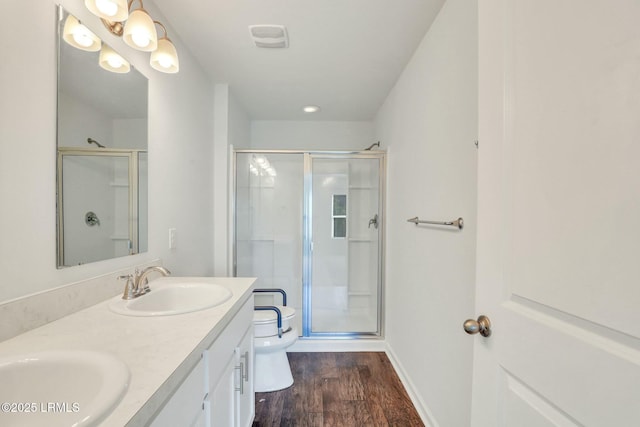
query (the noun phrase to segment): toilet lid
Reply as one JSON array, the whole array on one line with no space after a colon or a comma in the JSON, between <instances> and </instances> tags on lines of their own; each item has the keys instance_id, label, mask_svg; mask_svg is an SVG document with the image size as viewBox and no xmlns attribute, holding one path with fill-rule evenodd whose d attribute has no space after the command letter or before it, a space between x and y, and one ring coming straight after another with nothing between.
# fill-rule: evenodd
<instances>
[{"instance_id":1,"label":"toilet lid","mask_svg":"<svg viewBox=\"0 0 640 427\"><path fill-rule=\"evenodd\" d=\"M275 322L277 321L277 315L275 311L271 310L261 310L257 311L254 311L254 315L253 319L254 323L259 324L265 324ZM283 320L287 319L288 320L295 316L295 310L289 307L285 306L276 306L281 312Z\"/></svg>"}]
</instances>

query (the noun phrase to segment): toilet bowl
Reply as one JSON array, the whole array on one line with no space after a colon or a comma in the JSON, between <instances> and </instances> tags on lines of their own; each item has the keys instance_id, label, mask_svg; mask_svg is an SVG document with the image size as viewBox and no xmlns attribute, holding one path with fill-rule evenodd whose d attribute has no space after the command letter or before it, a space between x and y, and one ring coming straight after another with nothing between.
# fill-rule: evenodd
<instances>
[{"instance_id":1,"label":"toilet bowl","mask_svg":"<svg viewBox=\"0 0 640 427\"><path fill-rule=\"evenodd\" d=\"M285 350L298 339L298 330L289 326L296 313L294 309L284 306L275 306L281 312L282 320L282 329L281 337L279 337L277 321L277 314L275 310L266 310L254 311L254 338L255 360L255 392L267 392L285 389L293 384L293 379L288 359Z\"/></svg>"}]
</instances>

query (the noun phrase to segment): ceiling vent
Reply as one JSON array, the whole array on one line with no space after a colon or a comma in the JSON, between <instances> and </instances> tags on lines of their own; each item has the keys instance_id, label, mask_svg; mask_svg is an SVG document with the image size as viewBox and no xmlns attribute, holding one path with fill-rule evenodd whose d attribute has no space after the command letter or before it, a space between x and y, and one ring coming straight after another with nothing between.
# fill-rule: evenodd
<instances>
[{"instance_id":1,"label":"ceiling vent","mask_svg":"<svg viewBox=\"0 0 640 427\"><path fill-rule=\"evenodd\" d=\"M249 29L252 39L257 47L262 48L286 48L289 46L289 42L286 27L281 25L250 25Z\"/></svg>"}]
</instances>

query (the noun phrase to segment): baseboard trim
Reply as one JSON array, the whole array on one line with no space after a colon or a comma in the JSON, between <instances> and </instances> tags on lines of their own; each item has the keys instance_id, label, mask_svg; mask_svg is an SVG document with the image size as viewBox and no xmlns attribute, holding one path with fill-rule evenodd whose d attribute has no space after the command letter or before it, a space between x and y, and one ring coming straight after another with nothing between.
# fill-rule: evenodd
<instances>
[{"instance_id":1,"label":"baseboard trim","mask_svg":"<svg viewBox=\"0 0 640 427\"><path fill-rule=\"evenodd\" d=\"M440 427L427 405L420 399L415 387L407 373L390 346L385 342L386 346L385 351L390 361L397 373L420 417L427 427Z\"/></svg>"},{"instance_id":2,"label":"baseboard trim","mask_svg":"<svg viewBox=\"0 0 640 427\"><path fill-rule=\"evenodd\" d=\"M370 351L375 351L386 352L386 341L379 339L309 339L301 338L286 350L289 352L347 352Z\"/></svg>"}]
</instances>

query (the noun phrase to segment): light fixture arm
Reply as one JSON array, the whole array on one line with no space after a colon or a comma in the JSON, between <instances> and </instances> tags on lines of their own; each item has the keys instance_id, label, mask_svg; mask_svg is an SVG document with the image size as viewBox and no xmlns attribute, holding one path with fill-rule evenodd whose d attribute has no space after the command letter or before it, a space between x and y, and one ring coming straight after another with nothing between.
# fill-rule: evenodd
<instances>
[{"instance_id":1,"label":"light fixture arm","mask_svg":"<svg viewBox=\"0 0 640 427\"><path fill-rule=\"evenodd\" d=\"M104 26L108 29L110 33L118 37L122 37L124 32L124 22L115 21L111 21L103 18L100 18ZM127 4L128 12L130 13L132 9L132 6L135 0L129 0ZM139 10L146 12L144 8L143 2L142 0L138 0L139 6L140 4Z\"/></svg>"},{"instance_id":2,"label":"light fixture arm","mask_svg":"<svg viewBox=\"0 0 640 427\"><path fill-rule=\"evenodd\" d=\"M154 20L153 23L159 25L162 29L164 34L162 38L169 40L167 36L167 32L166 28L160 21Z\"/></svg>"},{"instance_id":3,"label":"light fixture arm","mask_svg":"<svg viewBox=\"0 0 640 427\"><path fill-rule=\"evenodd\" d=\"M133 3L136 0L129 0L128 3L128 9L130 13L131 11L131 7ZM140 9L144 10L143 0L138 0L138 1L140 5Z\"/></svg>"},{"instance_id":4,"label":"light fixture arm","mask_svg":"<svg viewBox=\"0 0 640 427\"><path fill-rule=\"evenodd\" d=\"M103 24L108 30L110 33L118 37L122 37L124 30L124 24L123 22L113 21L107 20L103 18L99 18Z\"/></svg>"}]
</instances>

